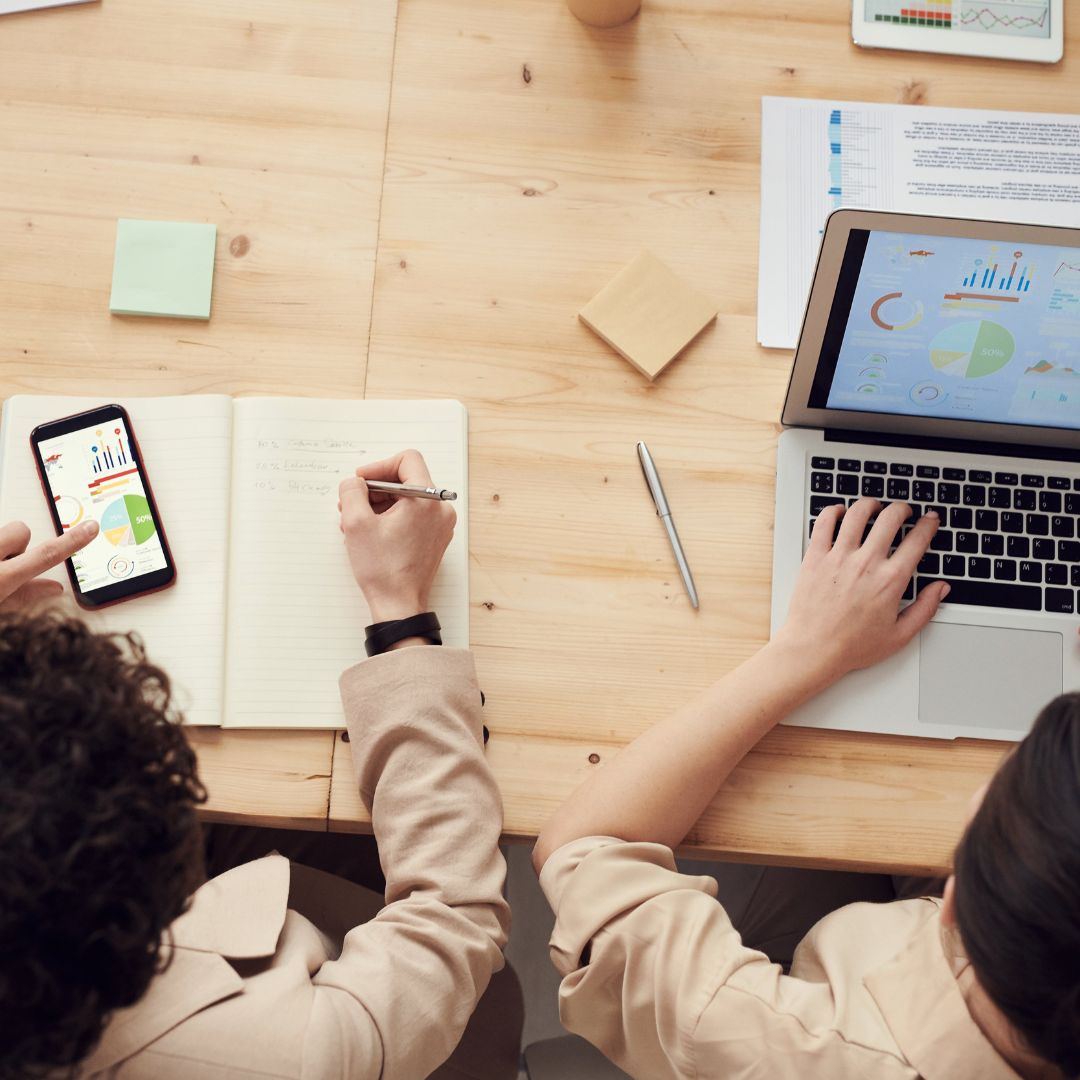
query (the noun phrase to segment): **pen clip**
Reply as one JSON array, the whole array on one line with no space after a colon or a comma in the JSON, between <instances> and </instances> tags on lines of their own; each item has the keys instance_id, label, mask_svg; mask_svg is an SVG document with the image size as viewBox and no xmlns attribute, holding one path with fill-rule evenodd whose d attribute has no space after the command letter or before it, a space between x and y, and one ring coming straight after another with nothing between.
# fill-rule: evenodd
<instances>
[{"instance_id":1,"label":"pen clip","mask_svg":"<svg viewBox=\"0 0 1080 1080\"><path fill-rule=\"evenodd\" d=\"M646 483L655 506L657 515L662 517L671 515L661 481L650 453L646 445L642 440L636 444L639 460Z\"/></svg>"}]
</instances>

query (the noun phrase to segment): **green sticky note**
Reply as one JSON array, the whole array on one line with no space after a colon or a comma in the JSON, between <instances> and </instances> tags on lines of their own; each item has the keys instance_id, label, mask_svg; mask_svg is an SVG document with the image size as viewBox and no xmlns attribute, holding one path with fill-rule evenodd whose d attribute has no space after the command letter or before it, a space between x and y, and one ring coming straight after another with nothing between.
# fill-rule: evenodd
<instances>
[{"instance_id":1,"label":"green sticky note","mask_svg":"<svg viewBox=\"0 0 1080 1080\"><path fill-rule=\"evenodd\" d=\"M210 315L216 236L216 225L120 219L118 223L110 309L113 314L208 319Z\"/></svg>"}]
</instances>

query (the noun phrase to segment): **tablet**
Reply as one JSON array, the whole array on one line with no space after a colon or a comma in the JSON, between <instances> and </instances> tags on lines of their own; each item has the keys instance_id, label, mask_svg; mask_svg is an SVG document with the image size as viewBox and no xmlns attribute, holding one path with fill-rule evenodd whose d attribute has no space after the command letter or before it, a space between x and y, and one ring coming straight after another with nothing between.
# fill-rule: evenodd
<instances>
[{"instance_id":1,"label":"tablet","mask_svg":"<svg viewBox=\"0 0 1080 1080\"><path fill-rule=\"evenodd\" d=\"M1064 42L1063 23L1064 0L853 0L853 39L857 46L909 50L1052 63L1062 59Z\"/></svg>"}]
</instances>

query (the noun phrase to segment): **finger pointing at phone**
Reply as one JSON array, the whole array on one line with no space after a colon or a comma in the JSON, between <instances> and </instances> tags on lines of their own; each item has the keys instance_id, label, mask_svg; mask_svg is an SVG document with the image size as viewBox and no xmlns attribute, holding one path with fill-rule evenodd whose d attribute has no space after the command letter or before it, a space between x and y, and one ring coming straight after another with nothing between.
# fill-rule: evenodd
<instances>
[{"instance_id":1,"label":"finger pointing at phone","mask_svg":"<svg viewBox=\"0 0 1080 1080\"><path fill-rule=\"evenodd\" d=\"M0 528L0 603L28 604L61 594L64 587L58 582L40 578L41 574L59 565L85 547L97 536L99 530L97 521L89 520L61 536L49 539L29 549L31 534L29 529L23 522L11 522Z\"/></svg>"}]
</instances>

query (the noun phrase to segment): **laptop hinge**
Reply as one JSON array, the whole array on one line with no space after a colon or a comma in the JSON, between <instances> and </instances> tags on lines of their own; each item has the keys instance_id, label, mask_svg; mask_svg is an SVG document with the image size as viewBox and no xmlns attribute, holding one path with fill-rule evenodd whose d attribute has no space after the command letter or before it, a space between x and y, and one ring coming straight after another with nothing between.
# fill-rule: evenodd
<instances>
[{"instance_id":1,"label":"laptop hinge","mask_svg":"<svg viewBox=\"0 0 1080 1080\"><path fill-rule=\"evenodd\" d=\"M823 433L826 441L900 447L1000 457L1034 458L1053 461L1080 462L1080 450L1061 447L1039 447L1016 444L990 443L973 440L826 428Z\"/></svg>"}]
</instances>

